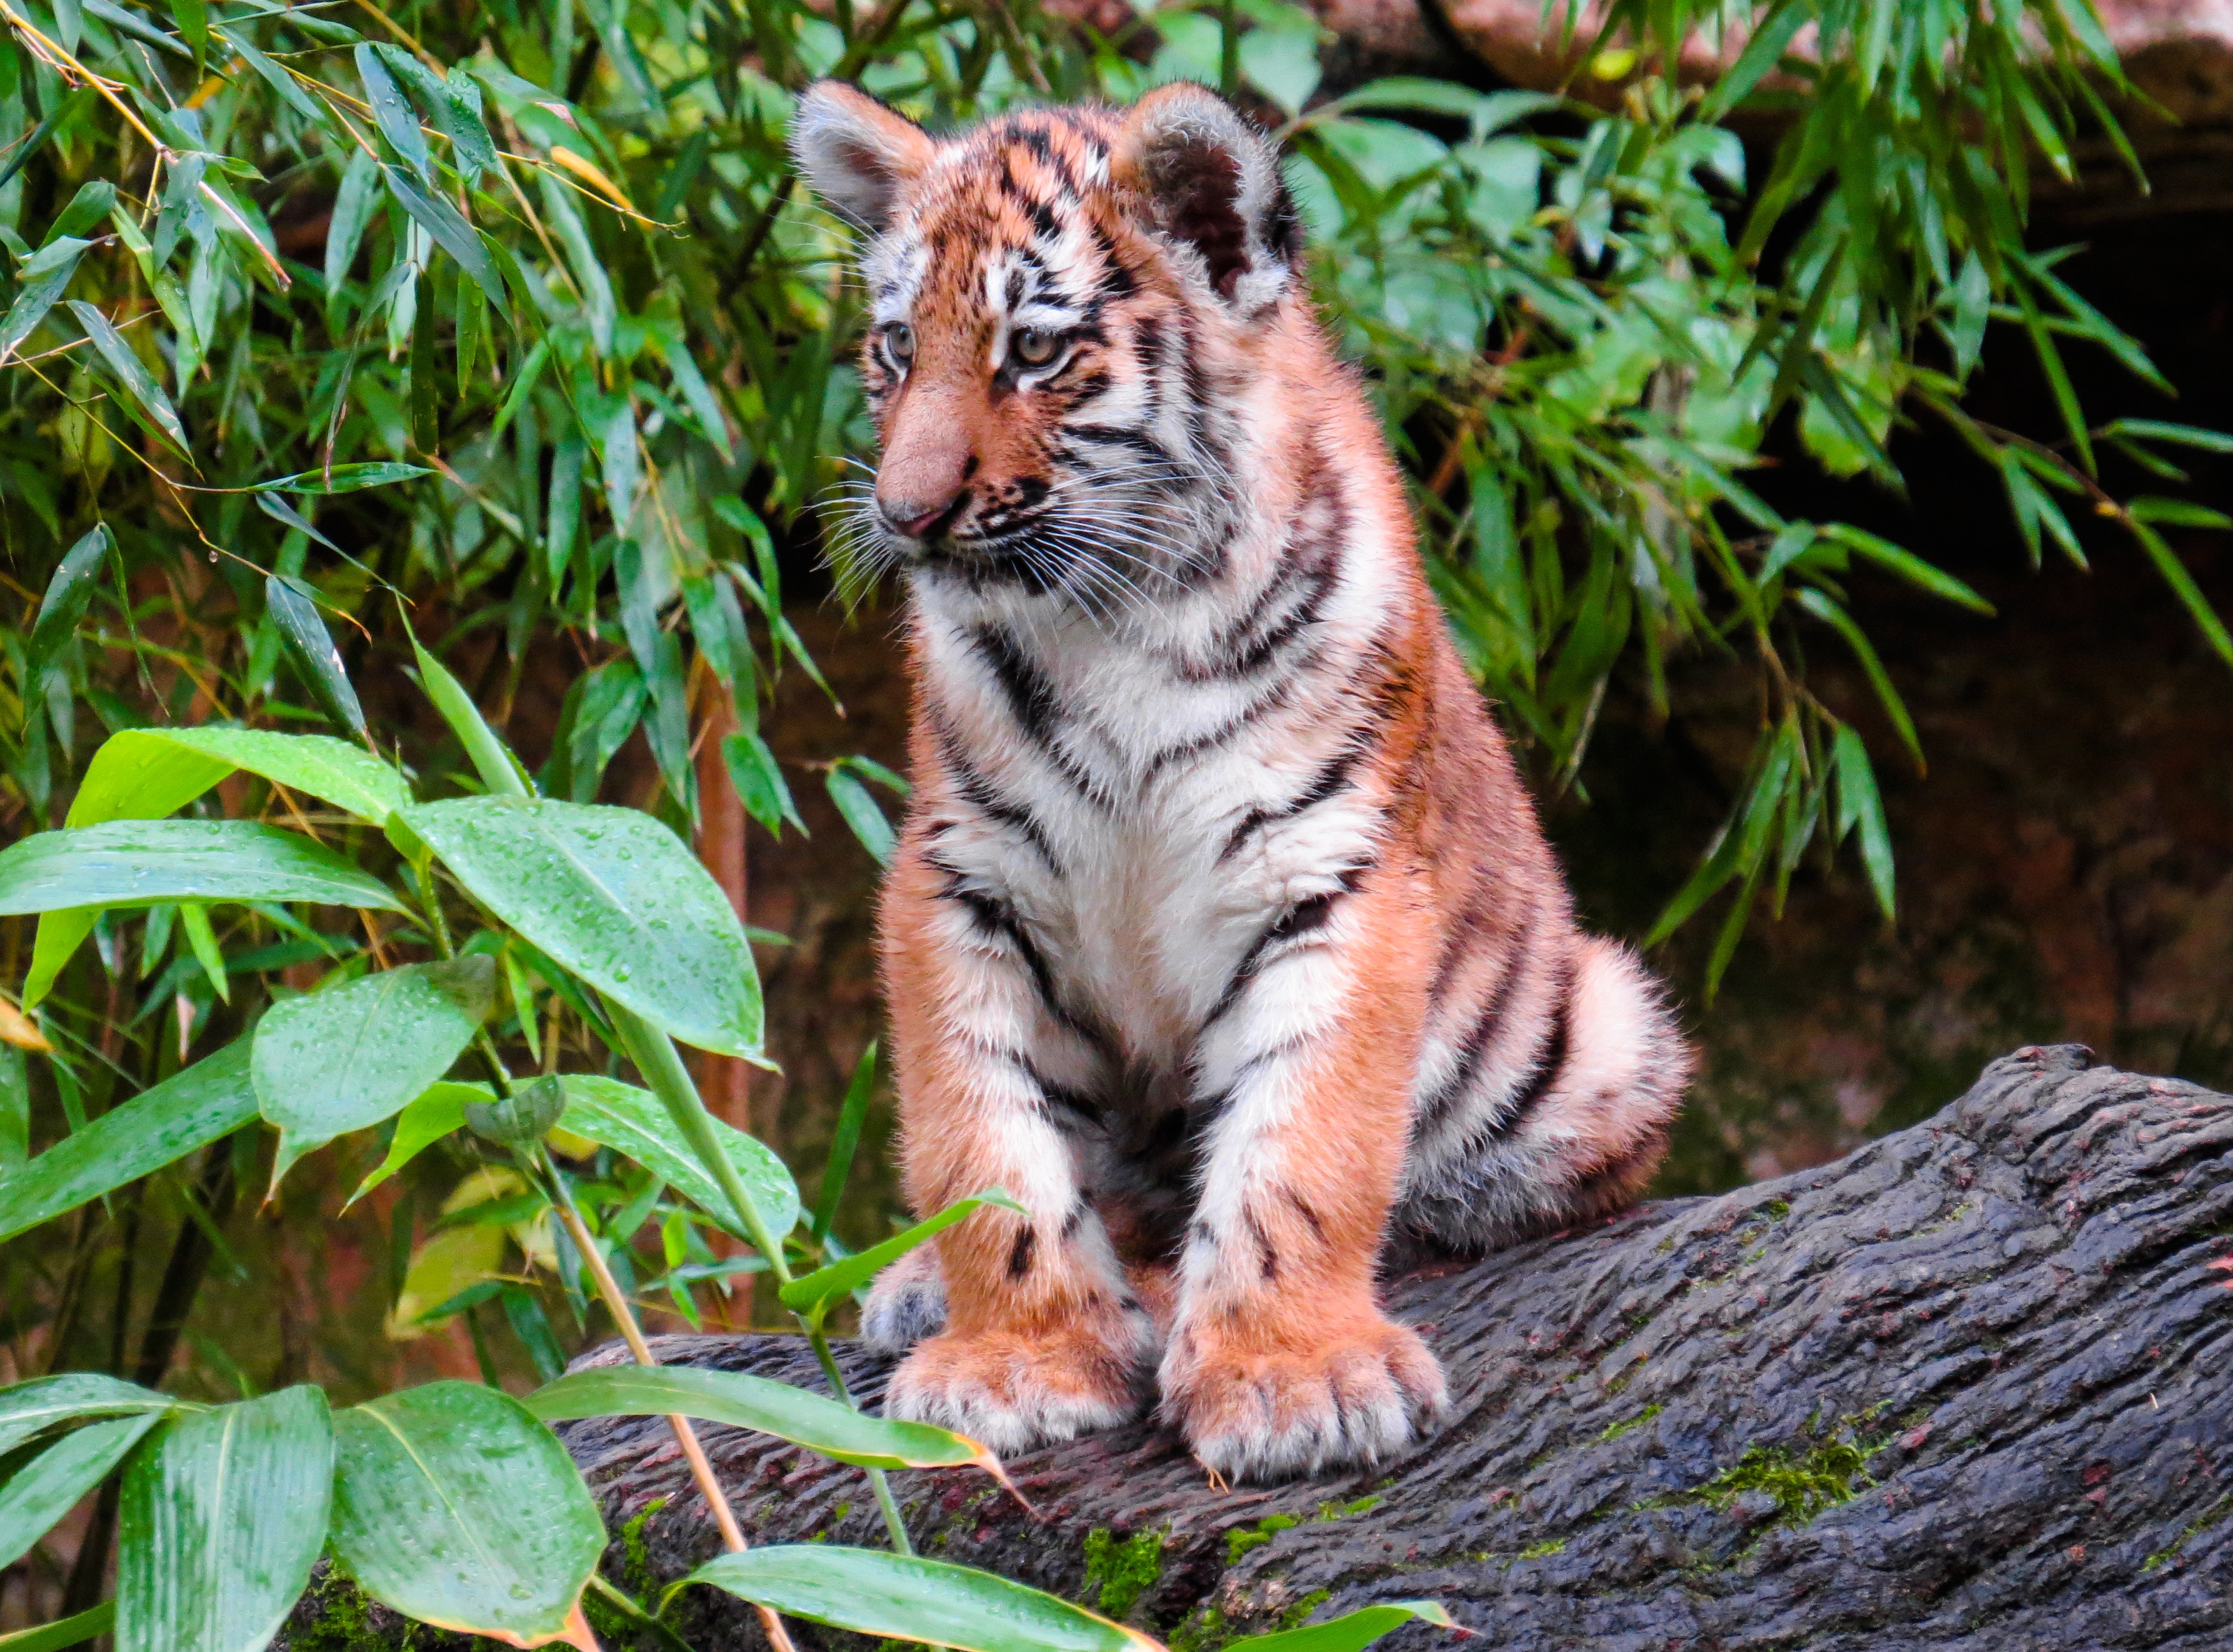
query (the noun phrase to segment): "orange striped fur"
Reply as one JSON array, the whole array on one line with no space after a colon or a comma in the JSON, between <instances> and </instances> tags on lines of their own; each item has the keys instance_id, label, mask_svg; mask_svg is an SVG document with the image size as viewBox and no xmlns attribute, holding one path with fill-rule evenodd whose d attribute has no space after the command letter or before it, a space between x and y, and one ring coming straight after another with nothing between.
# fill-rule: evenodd
<instances>
[{"instance_id":1,"label":"orange striped fur","mask_svg":"<svg viewBox=\"0 0 2233 1652\"><path fill-rule=\"evenodd\" d=\"M1274 1477L1396 1457L1427 1435L1447 1406L1441 1370L1417 1335L1382 1313L1375 1275L1393 1246L1472 1251L1600 1215L1634 1198L1657 1164L1689 1062L1658 990L1624 948L1584 934L1507 749L1450 646L1421 569L1399 478L1357 380L1333 357L1299 277L1299 232L1269 145L1212 93L1168 86L1127 112L1092 107L1019 113L938 140L858 92L824 82L801 101L793 145L822 198L862 227L872 321L863 366L884 454L847 528L860 555L903 567L908 586L915 792L881 914L910 1199L923 1211L995 1184L1031 1215L978 1214L880 1279L865 1319L873 1339L913 1350L893 1377L889 1408L1016 1451L1120 1421L1156 1401L1207 1465L1229 1476Z\"/></svg>"}]
</instances>

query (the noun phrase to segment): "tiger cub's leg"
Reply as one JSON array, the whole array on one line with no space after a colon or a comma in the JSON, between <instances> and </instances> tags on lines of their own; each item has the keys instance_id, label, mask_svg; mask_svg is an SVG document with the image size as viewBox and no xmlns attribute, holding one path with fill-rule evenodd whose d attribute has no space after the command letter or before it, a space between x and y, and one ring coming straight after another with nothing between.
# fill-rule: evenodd
<instances>
[{"instance_id":1,"label":"tiger cub's leg","mask_svg":"<svg viewBox=\"0 0 2233 1652\"><path fill-rule=\"evenodd\" d=\"M1374 1296L1375 1267L1409 1129L1409 1093L1424 1011L1432 930L1398 879L1383 875L1349 894L1305 902L1280 923L1201 1037L1195 1061L1205 1147L1201 1197L1180 1265L1178 1306L1160 1373L1163 1408L1208 1467L1233 1479L1279 1477L1398 1455L1443 1414L1448 1400L1440 1367L1416 1333L1386 1318Z\"/></svg>"},{"instance_id":2,"label":"tiger cub's leg","mask_svg":"<svg viewBox=\"0 0 2233 1652\"><path fill-rule=\"evenodd\" d=\"M1085 1201L1047 1076L1071 1034L1051 1021L1032 969L1031 944L1013 919L984 894L958 894L952 881L913 850L903 850L886 891L882 939L899 1090L906 1192L922 1215L988 1187L1004 1187L1031 1215L982 1208L935 1240L944 1298L944 1330L920 1343L893 1375L886 1402L889 1415L951 1427L1006 1454L1116 1424L1143 1409L1156 1343L1153 1324L1133 1296L1098 1218ZM873 1329L901 1332L895 1298L887 1315L870 1308ZM921 1291L927 1280L919 1272L895 1287Z\"/></svg>"}]
</instances>

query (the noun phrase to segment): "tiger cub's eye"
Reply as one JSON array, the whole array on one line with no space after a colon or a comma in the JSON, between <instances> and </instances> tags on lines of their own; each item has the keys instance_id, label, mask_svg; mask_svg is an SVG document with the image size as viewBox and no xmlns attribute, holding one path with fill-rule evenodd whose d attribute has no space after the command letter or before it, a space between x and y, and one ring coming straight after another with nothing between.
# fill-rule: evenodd
<instances>
[{"instance_id":1,"label":"tiger cub's eye","mask_svg":"<svg viewBox=\"0 0 2233 1652\"><path fill-rule=\"evenodd\" d=\"M915 349L915 341L912 328L905 322L895 322L884 328L884 340L887 351L894 363L903 369L912 363Z\"/></svg>"},{"instance_id":2,"label":"tiger cub's eye","mask_svg":"<svg viewBox=\"0 0 2233 1652\"><path fill-rule=\"evenodd\" d=\"M1059 351L1061 341L1056 334L1039 328L1025 328L1017 332L1012 341L1012 354L1019 363L1030 367L1044 367L1052 361Z\"/></svg>"}]
</instances>

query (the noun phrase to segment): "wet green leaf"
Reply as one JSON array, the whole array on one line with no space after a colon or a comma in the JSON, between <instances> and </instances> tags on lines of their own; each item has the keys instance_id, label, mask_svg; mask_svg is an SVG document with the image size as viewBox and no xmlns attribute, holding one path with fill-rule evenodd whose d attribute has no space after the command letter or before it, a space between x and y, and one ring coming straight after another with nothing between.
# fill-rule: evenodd
<instances>
[{"instance_id":1,"label":"wet green leaf","mask_svg":"<svg viewBox=\"0 0 2233 1652\"><path fill-rule=\"evenodd\" d=\"M94 1423L67 1434L45 1449L0 1486L0 1566L12 1565L107 1475L163 1414L146 1411Z\"/></svg>"},{"instance_id":2,"label":"wet green leaf","mask_svg":"<svg viewBox=\"0 0 2233 1652\"><path fill-rule=\"evenodd\" d=\"M67 642L87 612L113 542L106 524L98 524L77 540L59 563L46 589L26 647L29 679L36 680L57 650Z\"/></svg>"},{"instance_id":3,"label":"wet green leaf","mask_svg":"<svg viewBox=\"0 0 2233 1652\"><path fill-rule=\"evenodd\" d=\"M119 1652L261 1652L304 1589L324 1541L334 1478L334 1443L324 1394L314 1386L296 1386L266 1396L177 1417L134 1462L127 1474L120 1519L115 1646Z\"/></svg>"},{"instance_id":4,"label":"wet green leaf","mask_svg":"<svg viewBox=\"0 0 2233 1652\"><path fill-rule=\"evenodd\" d=\"M167 1411L181 1402L173 1398L101 1373L67 1373L0 1388L0 1456L47 1430L83 1417L139 1415Z\"/></svg>"},{"instance_id":5,"label":"wet green leaf","mask_svg":"<svg viewBox=\"0 0 2233 1652\"><path fill-rule=\"evenodd\" d=\"M312 598L276 573L265 580L266 608L304 680L335 723L361 736L367 732L363 712L339 654Z\"/></svg>"},{"instance_id":6,"label":"wet green leaf","mask_svg":"<svg viewBox=\"0 0 2233 1652\"><path fill-rule=\"evenodd\" d=\"M249 1041L241 1039L107 1112L0 1180L0 1239L6 1239L161 1167L235 1130L257 1116L256 1096L249 1076ZM0 1440L4 1440L10 1413L0 1403Z\"/></svg>"},{"instance_id":7,"label":"wet green leaf","mask_svg":"<svg viewBox=\"0 0 2233 1652\"><path fill-rule=\"evenodd\" d=\"M1444 1628L1457 1628L1441 1603L1429 1600L1409 1600L1372 1605L1321 1623L1266 1635L1245 1637L1227 1642L1226 1652L1360 1652L1405 1623L1422 1622Z\"/></svg>"},{"instance_id":8,"label":"wet green leaf","mask_svg":"<svg viewBox=\"0 0 2233 1652\"><path fill-rule=\"evenodd\" d=\"M432 1084L399 1114L387 1150L381 1164L364 1177L344 1206L352 1205L393 1176L426 1148L463 1127L466 1102L487 1100L491 1094L487 1087L446 1081Z\"/></svg>"},{"instance_id":9,"label":"wet green leaf","mask_svg":"<svg viewBox=\"0 0 2233 1652\"><path fill-rule=\"evenodd\" d=\"M168 396L152 377L137 354L95 306L80 300L69 300L68 306L94 345L96 351L160 435L171 442L181 457L192 459L187 435Z\"/></svg>"},{"instance_id":10,"label":"wet green leaf","mask_svg":"<svg viewBox=\"0 0 2233 1652\"><path fill-rule=\"evenodd\" d=\"M650 1170L739 1237L752 1239L752 1225L737 1215L657 1097L648 1091L599 1075L563 1075L569 1102L563 1122L566 1132L612 1148ZM798 1221L801 1207L796 1184L784 1163L764 1144L717 1119L713 1125L766 1232L778 1236L788 1233Z\"/></svg>"},{"instance_id":11,"label":"wet green leaf","mask_svg":"<svg viewBox=\"0 0 2233 1652\"><path fill-rule=\"evenodd\" d=\"M778 1293L784 1305L801 1314L817 1314L869 1282L881 1269L983 1206L989 1206L1027 1216L1031 1213L1002 1190L994 1187L956 1201L932 1217L892 1238L789 1283Z\"/></svg>"},{"instance_id":12,"label":"wet green leaf","mask_svg":"<svg viewBox=\"0 0 2233 1652\"><path fill-rule=\"evenodd\" d=\"M79 793L79 805L91 794L98 810L90 818L147 817L173 811L237 767L313 797L379 825L411 799L407 784L392 766L355 745L329 736L287 734L261 730L206 725L196 728L162 727L127 730L112 736L95 754ZM208 777L183 797L178 792L205 773ZM82 824L74 803L70 823Z\"/></svg>"},{"instance_id":13,"label":"wet green leaf","mask_svg":"<svg viewBox=\"0 0 2233 1652\"><path fill-rule=\"evenodd\" d=\"M16 352L52 309L68 286L81 255L91 244L88 240L65 237L42 246L19 272L15 295L4 315L0 315L0 362Z\"/></svg>"},{"instance_id":14,"label":"wet green leaf","mask_svg":"<svg viewBox=\"0 0 2233 1652\"><path fill-rule=\"evenodd\" d=\"M836 1399L748 1374L687 1367L652 1367L616 1363L575 1372L529 1394L523 1402L531 1413L549 1422L596 1416L680 1415L769 1434L842 1461L876 1468L980 1467L998 1473L998 1460L980 1444L939 1427L868 1416Z\"/></svg>"},{"instance_id":15,"label":"wet green leaf","mask_svg":"<svg viewBox=\"0 0 2233 1652\"><path fill-rule=\"evenodd\" d=\"M300 1154L342 1134L370 1126L394 1115L444 1076L494 1007L495 960L483 956L394 968L273 1005L255 1032L252 1076L262 1116L282 1132L273 1183Z\"/></svg>"},{"instance_id":16,"label":"wet green leaf","mask_svg":"<svg viewBox=\"0 0 2233 1652\"><path fill-rule=\"evenodd\" d=\"M724 892L676 836L649 816L631 810L501 797L484 797L422 805L402 812L406 821L476 898L555 962L686 1044L734 1056L758 1058L763 1017L758 979L748 942Z\"/></svg>"},{"instance_id":17,"label":"wet green leaf","mask_svg":"<svg viewBox=\"0 0 2233 1652\"><path fill-rule=\"evenodd\" d=\"M336 1413L332 1544L337 1557L368 1594L409 1616L459 1632L487 1634L530 1646L567 1633L583 1589L605 1546L606 1534L595 1504L557 1437L513 1399L484 1384L439 1381Z\"/></svg>"},{"instance_id":18,"label":"wet green leaf","mask_svg":"<svg viewBox=\"0 0 2233 1652\"><path fill-rule=\"evenodd\" d=\"M306 902L400 911L403 904L381 883L306 836L248 821L127 820L36 834L0 852L0 915L46 912L71 907L136 907L176 901Z\"/></svg>"},{"instance_id":19,"label":"wet green leaf","mask_svg":"<svg viewBox=\"0 0 2233 1652\"><path fill-rule=\"evenodd\" d=\"M707 1584L780 1612L863 1634L976 1652L1161 1652L1156 1642L1145 1635L1040 1591L967 1566L832 1545L769 1545L719 1556L693 1571L683 1582Z\"/></svg>"}]
</instances>

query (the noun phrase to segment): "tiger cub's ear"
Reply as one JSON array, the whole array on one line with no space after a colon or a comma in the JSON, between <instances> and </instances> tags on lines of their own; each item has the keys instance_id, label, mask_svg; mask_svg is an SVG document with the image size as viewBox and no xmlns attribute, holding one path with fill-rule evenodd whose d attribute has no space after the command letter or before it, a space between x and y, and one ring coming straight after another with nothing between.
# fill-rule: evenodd
<instances>
[{"instance_id":1,"label":"tiger cub's ear","mask_svg":"<svg viewBox=\"0 0 2233 1652\"><path fill-rule=\"evenodd\" d=\"M904 185L927 170L935 153L935 141L922 129L866 94L838 81L823 80L800 95L791 127L790 141L795 160L812 189L835 211L871 233L882 233L889 225L899 192Z\"/></svg>"},{"instance_id":2,"label":"tiger cub's ear","mask_svg":"<svg viewBox=\"0 0 2233 1652\"><path fill-rule=\"evenodd\" d=\"M1111 163L1114 180L1144 200L1152 228L1168 244L1198 256L1210 288L1245 317L1277 302L1293 280L1302 243L1299 218L1281 178L1276 150L1269 140L1216 94L1199 85L1180 81L1151 91L1128 113Z\"/></svg>"}]
</instances>

